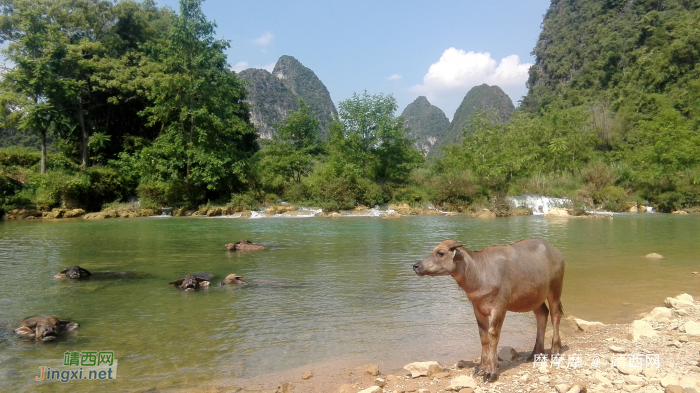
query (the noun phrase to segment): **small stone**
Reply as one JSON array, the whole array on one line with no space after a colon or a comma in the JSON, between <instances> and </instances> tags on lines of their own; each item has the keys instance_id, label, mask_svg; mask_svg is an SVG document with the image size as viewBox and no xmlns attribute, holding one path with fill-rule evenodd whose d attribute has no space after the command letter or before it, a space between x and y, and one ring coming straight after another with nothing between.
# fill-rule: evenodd
<instances>
[{"instance_id":1,"label":"small stone","mask_svg":"<svg viewBox=\"0 0 700 393\"><path fill-rule=\"evenodd\" d=\"M582 393L582 387L578 385L575 385L571 387L572 388L565 393ZM583 390L584 393L586 391L584 390Z\"/></svg>"},{"instance_id":2,"label":"small stone","mask_svg":"<svg viewBox=\"0 0 700 393\"><path fill-rule=\"evenodd\" d=\"M527 382L529 378L529 374L525 374L523 375L519 378L519 382L521 383L525 383Z\"/></svg>"},{"instance_id":3,"label":"small stone","mask_svg":"<svg viewBox=\"0 0 700 393\"><path fill-rule=\"evenodd\" d=\"M511 361L519 359L521 357L519 353L514 349L512 347L506 346L505 345L498 353L498 359L504 361Z\"/></svg>"},{"instance_id":4,"label":"small stone","mask_svg":"<svg viewBox=\"0 0 700 393\"><path fill-rule=\"evenodd\" d=\"M549 383L550 381L550 380L549 376L548 376L544 375L546 376L541 376L538 378L539 382L544 383Z\"/></svg>"},{"instance_id":5,"label":"small stone","mask_svg":"<svg viewBox=\"0 0 700 393\"><path fill-rule=\"evenodd\" d=\"M549 368L545 365L544 365L539 368L538 367L538 371L542 374L549 374L550 372Z\"/></svg>"},{"instance_id":6,"label":"small stone","mask_svg":"<svg viewBox=\"0 0 700 393\"><path fill-rule=\"evenodd\" d=\"M412 378L416 378L422 376L431 376L438 373L443 372L443 368L437 362L433 361L427 362L416 362L408 364L403 368L412 373L411 374Z\"/></svg>"},{"instance_id":7,"label":"small stone","mask_svg":"<svg viewBox=\"0 0 700 393\"><path fill-rule=\"evenodd\" d=\"M386 384L387 383L385 379L380 378L376 378L374 382L376 386L382 387L383 388Z\"/></svg>"},{"instance_id":8,"label":"small stone","mask_svg":"<svg viewBox=\"0 0 700 393\"><path fill-rule=\"evenodd\" d=\"M294 389L294 385L292 383L287 381L288 382L283 382L277 389L276 393L289 393Z\"/></svg>"},{"instance_id":9,"label":"small stone","mask_svg":"<svg viewBox=\"0 0 700 393\"><path fill-rule=\"evenodd\" d=\"M309 370L310 371L305 371L302 375L302 379L307 380L313 377L313 372Z\"/></svg>"},{"instance_id":10,"label":"small stone","mask_svg":"<svg viewBox=\"0 0 700 393\"><path fill-rule=\"evenodd\" d=\"M567 393L569 389L569 386L566 384L559 384L555 386L556 391L559 393Z\"/></svg>"},{"instance_id":11,"label":"small stone","mask_svg":"<svg viewBox=\"0 0 700 393\"><path fill-rule=\"evenodd\" d=\"M360 391L357 393L380 393L382 392L382 388L378 386L373 386L371 387Z\"/></svg>"},{"instance_id":12,"label":"small stone","mask_svg":"<svg viewBox=\"0 0 700 393\"><path fill-rule=\"evenodd\" d=\"M579 330L585 332L591 332L599 330L605 326L602 322L594 322L586 321L582 319L571 316L566 319L572 322L573 326Z\"/></svg>"},{"instance_id":13,"label":"small stone","mask_svg":"<svg viewBox=\"0 0 700 393\"><path fill-rule=\"evenodd\" d=\"M684 388L678 385L669 385L665 387L664 393L685 393L685 392Z\"/></svg>"},{"instance_id":14,"label":"small stone","mask_svg":"<svg viewBox=\"0 0 700 393\"><path fill-rule=\"evenodd\" d=\"M661 255L657 253L652 253L645 255L646 258L655 259L663 259L665 258Z\"/></svg>"},{"instance_id":15,"label":"small stone","mask_svg":"<svg viewBox=\"0 0 700 393\"><path fill-rule=\"evenodd\" d=\"M674 340L674 341L668 344L667 346L673 346L677 348L681 348L682 344L678 340Z\"/></svg>"},{"instance_id":16,"label":"small stone","mask_svg":"<svg viewBox=\"0 0 700 393\"><path fill-rule=\"evenodd\" d=\"M624 385L623 388L624 391L631 392L638 390L642 387L641 386L635 385Z\"/></svg>"},{"instance_id":17,"label":"small stone","mask_svg":"<svg viewBox=\"0 0 700 393\"><path fill-rule=\"evenodd\" d=\"M644 317L644 320L654 322L662 322L669 323L674 317L674 311L666 307L656 307L650 312L648 316Z\"/></svg>"},{"instance_id":18,"label":"small stone","mask_svg":"<svg viewBox=\"0 0 700 393\"><path fill-rule=\"evenodd\" d=\"M660 380L660 384L664 387L666 387L672 385L678 385L678 378L674 375L669 373Z\"/></svg>"},{"instance_id":19,"label":"small stone","mask_svg":"<svg viewBox=\"0 0 700 393\"><path fill-rule=\"evenodd\" d=\"M596 372L593 378L593 382L600 385L607 386L611 386L611 381L600 372Z\"/></svg>"},{"instance_id":20,"label":"small stone","mask_svg":"<svg viewBox=\"0 0 700 393\"><path fill-rule=\"evenodd\" d=\"M635 320L630 326L627 337L630 341L634 342L638 341L642 337L654 337L658 336L658 335L651 325L647 322L642 320Z\"/></svg>"},{"instance_id":21,"label":"small stone","mask_svg":"<svg viewBox=\"0 0 700 393\"><path fill-rule=\"evenodd\" d=\"M643 372L643 375L648 378L652 378L656 376L658 371L657 367L652 365L652 366L645 368Z\"/></svg>"},{"instance_id":22,"label":"small stone","mask_svg":"<svg viewBox=\"0 0 700 393\"><path fill-rule=\"evenodd\" d=\"M611 352L618 353L623 353L626 351L625 348L618 346L610 346L609 349Z\"/></svg>"},{"instance_id":23,"label":"small stone","mask_svg":"<svg viewBox=\"0 0 700 393\"><path fill-rule=\"evenodd\" d=\"M700 335L700 323L693 321L689 321L684 324L683 327L684 328L686 333L692 335Z\"/></svg>"},{"instance_id":24,"label":"small stone","mask_svg":"<svg viewBox=\"0 0 700 393\"><path fill-rule=\"evenodd\" d=\"M466 388L471 388L473 389L477 387L477 383L475 379L469 376L463 375L456 377L451 381L449 386L445 389L448 390L459 391Z\"/></svg>"},{"instance_id":25,"label":"small stone","mask_svg":"<svg viewBox=\"0 0 700 393\"><path fill-rule=\"evenodd\" d=\"M431 376L435 379L443 379L449 377L450 373L448 372L442 372L434 374Z\"/></svg>"}]
</instances>

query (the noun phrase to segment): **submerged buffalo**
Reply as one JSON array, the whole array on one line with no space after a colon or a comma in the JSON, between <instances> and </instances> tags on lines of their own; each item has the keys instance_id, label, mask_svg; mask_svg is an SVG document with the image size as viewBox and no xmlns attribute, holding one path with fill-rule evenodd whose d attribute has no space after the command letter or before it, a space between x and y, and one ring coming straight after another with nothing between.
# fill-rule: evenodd
<instances>
[{"instance_id":1,"label":"submerged buffalo","mask_svg":"<svg viewBox=\"0 0 700 393\"><path fill-rule=\"evenodd\" d=\"M206 273L195 273L193 274L188 274L176 280L169 282L169 284L173 284L183 290L193 290L202 287L207 287L210 285L210 281L213 277L213 275Z\"/></svg>"},{"instance_id":2,"label":"submerged buffalo","mask_svg":"<svg viewBox=\"0 0 700 393\"><path fill-rule=\"evenodd\" d=\"M428 275L432 276L451 275L465 292L472 304L478 327L482 346L481 363L474 370L475 375L483 375L486 381L496 381L498 364L497 347L503 322L507 311L516 312L534 312L537 323L536 341L530 360L536 355L544 353L544 339L548 316L551 316L553 328L551 355L558 354L561 349L559 330L560 319L563 312L561 301L565 265L561 252L543 239L526 239L511 244L488 247L480 251L469 251L456 241L446 240L435 247L431 253L419 263L413 265L413 269L418 276Z\"/></svg>"},{"instance_id":3,"label":"submerged buffalo","mask_svg":"<svg viewBox=\"0 0 700 393\"><path fill-rule=\"evenodd\" d=\"M91 276L91 273L87 270L79 266L70 266L65 269L57 274L54 278L63 278L76 279L87 278Z\"/></svg>"},{"instance_id":4,"label":"submerged buffalo","mask_svg":"<svg viewBox=\"0 0 700 393\"><path fill-rule=\"evenodd\" d=\"M72 331L80 326L76 323L54 317L44 317L34 317L26 318L14 332L22 337L36 340L37 341L49 341L57 338L59 333L63 332Z\"/></svg>"},{"instance_id":5,"label":"submerged buffalo","mask_svg":"<svg viewBox=\"0 0 700 393\"><path fill-rule=\"evenodd\" d=\"M236 285L240 285L248 283L242 279L242 277L235 274L228 274L223 281L219 282L218 286L225 285L232 285L230 284Z\"/></svg>"},{"instance_id":6,"label":"submerged buffalo","mask_svg":"<svg viewBox=\"0 0 700 393\"><path fill-rule=\"evenodd\" d=\"M228 251L254 251L266 249L264 246L254 244L246 240L241 240L234 243L229 243L225 245Z\"/></svg>"}]
</instances>

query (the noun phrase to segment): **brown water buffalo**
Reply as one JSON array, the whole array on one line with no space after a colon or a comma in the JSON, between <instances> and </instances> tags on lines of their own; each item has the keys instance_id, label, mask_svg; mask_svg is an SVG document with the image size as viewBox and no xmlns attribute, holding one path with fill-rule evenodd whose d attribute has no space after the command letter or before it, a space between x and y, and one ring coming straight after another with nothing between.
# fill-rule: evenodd
<instances>
[{"instance_id":1,"label":"brown water buffalo","mask_svg":"<svg viewBox=\"0 0 700 393\"><path fill-rule=\"evenodd\" d=\"M55 317L44 317L34 317L26 318L14 332L15 333L25 338L33 339L37 341L49 341L55 339L59 333L74 330L80 326L76 323L66 320L62 320Z\"/></svg>"},{"instance_id":2,"label":"brown water buffalo","mask_svg":"<svg viewBox=\"0 0 700 393\"><path fill-rule=\"evenodd\" d=\"M169 282L169 284L172 284L182 289L187 291L196 289L202 287L207 287L210 285L210 281L213 277L213 275L206 273L196 273L192 274L188 274L176 280Z\"/></svg>"},{"instance_id":3,"label":"brown water buffalo","mask_svg":"<svg viewBox=\"0 0 700 393\"><path fill-rule=\"evenodd\" d=\"M54 278L64 278L77 279L90 277L91 273L87 270L79 266L70 266L65 269L57 274Z\"/></svg>"},{"instance_id":4,"label":"brown water buffalo","mask_svg":"<svg viewBox=\"0 0 700 393\"><path fill-rule=\"evenodd\" d=\"M242 281L242 277L235 274L228 274L223 281L219 282L218 286L224 285L228 285L232 284L237 285L246 284L247 282L243 280Z\"/></svg>"},{"instance_id":5,"label":"brown water buffalo","mask_svg":"<svg viewBox=\"0 0 700 393\"><path fill-rule=\"evenodd\" d=\"M225 245L228 251L253 251L262 250L266 247L254 244L246 240L241 240L234 243L229 243Z\"/></svg>"},{"instance_id":6,"label":"brown water buffalo","mask_svg":"<svg viewBox=\"0 0 700 393\"><path fill-rule=\"evenodd\" d=\"M469 251L456 241L446 240L435 247L431 254L412 267L419 276L451 275L465 292L472 304L477 321L482 348L481 363L474 370L475 375L484 375L484 380L496 381L498 368L497 349L501 328L507 311L518 312L534 311L537 322L536 342L530 360L537 354L544 354L544 337L548 316L551 312L553 331L551 354L558 354L561 348L559 325L563 310L560 300L563 285L564 269L564 262L562 254L544 239L526 239L507 245L492 246L479 251Z\"/></svg>"}]
</instances>

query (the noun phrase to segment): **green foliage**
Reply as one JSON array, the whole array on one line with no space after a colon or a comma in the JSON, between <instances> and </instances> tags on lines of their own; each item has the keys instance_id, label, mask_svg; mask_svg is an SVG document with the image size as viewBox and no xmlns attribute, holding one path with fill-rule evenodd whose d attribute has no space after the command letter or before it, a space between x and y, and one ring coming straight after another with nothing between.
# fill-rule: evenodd
<instances>
[{"instance_id":1,"label":"green foliage","mask_svg":"<svg viewBox=\"0 0 700 393\"><path fill-rule=\"evenodd\" d=\"M11 166L30 167L36 164L40 161L40 153L34 149L19 147L9 147L0 149L0 166Z\"/></svg>"}]
</instances>

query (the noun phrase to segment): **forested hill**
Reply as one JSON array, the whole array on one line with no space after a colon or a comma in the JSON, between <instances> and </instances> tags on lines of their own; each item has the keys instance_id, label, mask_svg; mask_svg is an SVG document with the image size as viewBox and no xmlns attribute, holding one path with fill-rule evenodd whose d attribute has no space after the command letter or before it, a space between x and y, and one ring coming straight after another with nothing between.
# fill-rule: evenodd
<instances>
[{"instance_id":1,"label":"forested hill","mask_svg":"<svg viewBox=\"0 0 700 393\"><path fill-rule=\"evenodd\" d=\"M486 84L473 87L466 95L455 113L450 125L450 129L443 139L437 143L441 145L450 145L455 143L459 143L463 134L463 128L467 125L469 118L479 110L489 113L491 112L496 115L495 119L500 122L505 122L509 120L515 108L509 96L498 86L490 86Z\"/></svg>"},{"instance_id":2,"label":"forested hill","mask_svg":"<svg viewBox=\"0 0 700 393\"><path fill-rule=\"evenodd\" d=\"M554 0L544 18L541 34L533 52L537 61L531 69L528 82L529 92L522 104L523 109L536 113L552 103L560 107L601 104L616 112L620 111L633 120L650 119L661 106L670 106L695 123L700 119L700 20L700 0Z\"/></svg>"},{"instance_id":3,"label":"forested hill","mask_svg":"<svg viewBox=\"0 0 700 393\"><path fill-rule=\"evenodd\" d=\"M428 154L435 146L436 142L443 139L445 134L448 130L450 125L449 119L441 109L431 104L425 96L420 96L406 107L401 115L408 129L408 136L415 140L414 146L424 154Z\"/></svg>"},{"instance_id":4,"label":"forested hill","mask_svg":"<svg viewBox=\"0 0 700 393\"><path fill-rule=\"evenodd\" d=\"M251 105L252 120L258 133L262 138L269 139L276 133L276 124L280 124L290 113L299 109L299 98L303 99L320 122L322 137L334 117L338 115L327 88L311 69L307 68L292 56L282 56L277 62L272 73L261 69L248 69L240 72L239 75L243 80L247 81L246 88L249 92L248 101Z\"/></svg>"}]
</instances>

